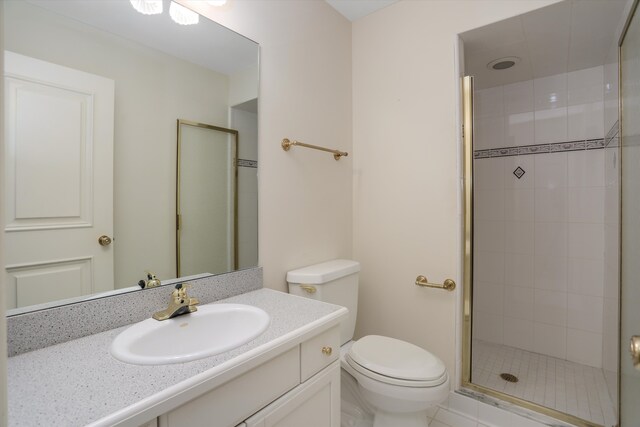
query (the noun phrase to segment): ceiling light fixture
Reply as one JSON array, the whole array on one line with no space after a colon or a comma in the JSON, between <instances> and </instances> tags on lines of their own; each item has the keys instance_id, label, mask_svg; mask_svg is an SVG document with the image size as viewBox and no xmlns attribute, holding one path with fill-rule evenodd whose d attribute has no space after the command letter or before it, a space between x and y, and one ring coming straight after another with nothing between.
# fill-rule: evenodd
<instances>
[{"instance_id":1,"label":"ceiling light fixture","mask_svg":"<svg viewBox=\"0 0 640 427\"><path fill-rule=\"evenodd\" d=\"M145 15L150 15L161 14L163 11L163 0L130 0L131 4L136 11Z\"/></svg>"},{"instance_id":2,"label":"ceiling light fixture","mask_svg":"<svg viewBox=\"0 0 640 427\"><path fill-rule=\"evenodd\" d=\"M505 70L510 68L517 64L521 60L519 57L512 56L506 57L496 59L492 61L487 64L487 68L493 70Z\"/></svg>"},{"instance_id":3,"label":"ceiling light fixture","mask_svg":"<svg viewBox=\"0 0 640 427\"><path fill-rule=\"evenodd\" d=\"M227 0L208 0L207 3L212 6L216 6L217 7L225 5L227 2Z\"/></svg>"},{"instance_id":4,"label":"ceiling light fixture","mask_svg":"<svg viewBox=\"0 0 640 427\"><path fill-rule=\"evenodd\" d=\"M199 23L199 15L195 12L181 5L171 1L169 11L169 13L173 21L181 25L193 25Z\"/></svg>"}]
</instances>

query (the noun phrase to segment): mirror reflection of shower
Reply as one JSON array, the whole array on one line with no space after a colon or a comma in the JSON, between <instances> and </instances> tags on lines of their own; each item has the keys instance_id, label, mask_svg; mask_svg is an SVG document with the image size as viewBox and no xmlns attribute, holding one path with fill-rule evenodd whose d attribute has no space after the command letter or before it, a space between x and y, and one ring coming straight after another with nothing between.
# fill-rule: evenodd
<instances>
[{"instance_id":1,"label":"mirror reflection of shower","mask_svg":"<svg viewBox=\"0 0 640 427\"><path fill-rule=\"evenodd\" d=\"M474 174L472 321L471 357L470 378L465 378L465 386L579 425L617 425L618 308L618 219L619 215L618 146L618 56L616 31L623 20L625 2L583 2L567 0L526 14L463 33L465 74L474 76Z\"/></svg>"}]
</instances>

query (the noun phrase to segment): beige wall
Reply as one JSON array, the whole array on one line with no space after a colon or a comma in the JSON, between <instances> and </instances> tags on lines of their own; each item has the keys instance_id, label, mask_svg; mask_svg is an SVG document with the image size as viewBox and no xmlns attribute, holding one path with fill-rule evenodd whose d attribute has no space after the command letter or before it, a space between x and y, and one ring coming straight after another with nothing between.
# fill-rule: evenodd
<instances>
[{"instance_id":1,"label":"beige wall","mask_svg":"<svg viewBox=\"0 0 640 427\"><path fill-rule=\"evenodd\" d=\"M423 274L436 283L450 277L462 284L459 268L461 249L458 243L460 238L459 148L456 116L458 107L454 49L458 33L550 4L555 1L484 1L466 0L414 1L404 0L355 22L353 26L353 96L354 228L353 255L362 263L359 313L356 332L358 336L375 333L394 336L427 348L444 360L452 374L455 366L457 296L439 290L418 288L413 284L417 275Z\"/></svg>"},{"instance_id":2,"label":"beige wall","mask_svg":"<svg viewBox=\"0 0 640 427\"><path fill-rule=\"evenodd\" d=\"M302 148L294 148L286 153L280 148L280 141L286 137L351 152L351 24L323 1L312 0L294 1L234 1L221 8L214 8L203 2L191 2L184 0L205 15L259 43L261 48L259 112L259 260L264 269L264 287L286 291L285 275L288 270L337 257L351 257L352 219L352 156L336 161L329 154Z\"/></svg>"},{"instance_id":3,"label":"beige wall","mask_svg":"<svg viewBox=\"0 0 640 427\"><path fill-rule=\"evenodd\" d=\"M229 76L229 99L228 103L231 107L256 98L258 97L259 83L259 64L255 64L243 70L241 70Z\"/></svg>"}]
</instances>

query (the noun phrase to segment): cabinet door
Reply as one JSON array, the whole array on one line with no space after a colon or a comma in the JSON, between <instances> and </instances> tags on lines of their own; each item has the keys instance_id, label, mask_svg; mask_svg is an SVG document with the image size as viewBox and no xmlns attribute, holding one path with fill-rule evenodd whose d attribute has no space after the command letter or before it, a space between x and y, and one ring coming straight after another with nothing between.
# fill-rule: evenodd
<instances>
[{"instance_id":1,"label":"cabinet door","mask_svg":"<svg viewBox=\"0 0 640 427\"><path fill-rule=\"evenodd\" d=\"M315 376L282 397L246 421L246 427L340 427L340 363L336 361Z\"/></svg>"},{"instance_id":2,"label":"cabinet door","mask_svg":"<svg viewBox=\"0 0 640 427\"><path fill-rule=\"evenodd\" d=\"M159 417L159 427L230 427L235 426L249 415L259 410L294 388L300 383L299 345L284 353L201 396Z\"/></svg>"}]
</instances>

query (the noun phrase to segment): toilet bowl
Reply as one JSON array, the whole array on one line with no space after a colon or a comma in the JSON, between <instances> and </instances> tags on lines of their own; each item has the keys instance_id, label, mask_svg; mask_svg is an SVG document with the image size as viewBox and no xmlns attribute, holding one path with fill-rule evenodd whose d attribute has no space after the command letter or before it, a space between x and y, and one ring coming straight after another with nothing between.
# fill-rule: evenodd
<instances>
[{"instance_id":1,"label":"toilet bowl","mask_svg":"<svg viewBox=\"0 0 640 427\"><path fill-rule=\"evenodd\" d=\"M354 378L357 383L363 411L371 415L373 427L424 427L428 426L427 409L445 400L449 391L449 379L443 363L429 352L404 341L382 336L366 336L351 344L349 350L342 352L341 363L342 369ZM348 396L343 396L343 401L348 399Z\"/></svg>"},{"instance_id":2,"label":"toilet bowl","mask_svg":"<svg viewBox=\"0 0 640 427\"><path fill-rule=\"evenodd\" d=\"M289 293L344 306L349 309L348 319L341 324L341 427L428 427L427 410L446 399L449 391L449 380L446 368L442 361L428 351L405 341L373 334L353 341L357 308L359 262L347 260L334 260L288 272Z\"/></svg>"}]
</instances>

